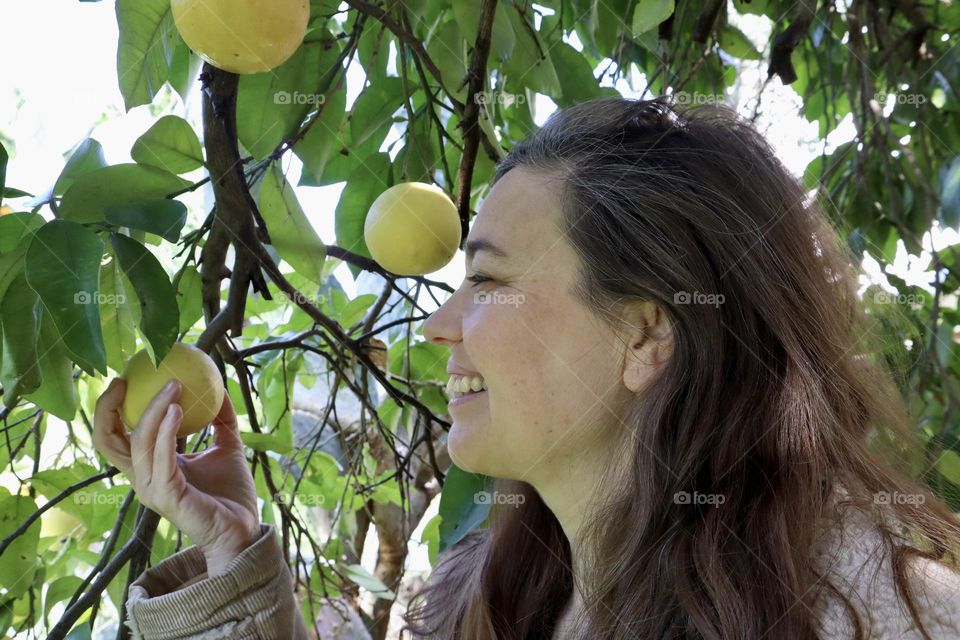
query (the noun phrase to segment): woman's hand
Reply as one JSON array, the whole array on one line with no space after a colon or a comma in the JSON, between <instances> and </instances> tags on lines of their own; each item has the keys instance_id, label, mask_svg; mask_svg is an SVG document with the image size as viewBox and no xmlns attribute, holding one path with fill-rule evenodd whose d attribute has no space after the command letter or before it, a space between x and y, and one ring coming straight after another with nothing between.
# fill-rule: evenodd
<instances>
[{"instance_id":1,"label":"woman's hand","mask_svg":"<svg viewBox=\"0 0 960 640\"><path fill-rule=\"evenodd\" d=\"M152 399L135 429L129 433L121 421L119 411L126 389L126 381L116 377L96 402L93 436L94 447L112 464L127 476L141 503L166 518L190 538L206 556L209 577L221 574L227 563L260 537L260 530L255 487L243 450L234 407L226 394L221 409L213 421L215 428L214 443L203 452L182 454L176 451L176 439L183 411L177 402L181 389L179 382L172 381Z\"/></svg>"}]
</instances>

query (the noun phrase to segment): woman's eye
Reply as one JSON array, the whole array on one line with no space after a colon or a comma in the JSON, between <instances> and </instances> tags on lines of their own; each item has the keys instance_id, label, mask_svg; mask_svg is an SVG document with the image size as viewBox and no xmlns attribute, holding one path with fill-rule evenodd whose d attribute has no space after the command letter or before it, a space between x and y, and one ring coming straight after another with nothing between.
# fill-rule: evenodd
<instances>
[{"instance_id":1,"label":"woman's eye","mask_svg":"<svg viewBox=\"0 0 960 640\"><path fill-rule=\"evenodd\" d=\"M479 283L490 281L491 279L485 276L479 274L475 274L467 277L465 279L472 282L476 284L481 284Z\"/></svg>"}]
</instances>

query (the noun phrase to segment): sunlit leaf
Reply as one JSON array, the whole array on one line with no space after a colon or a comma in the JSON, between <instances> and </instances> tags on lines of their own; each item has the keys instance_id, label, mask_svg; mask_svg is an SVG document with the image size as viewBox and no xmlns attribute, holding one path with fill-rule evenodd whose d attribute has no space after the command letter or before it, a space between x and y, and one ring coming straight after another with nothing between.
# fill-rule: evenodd
<instances>
[{"instance_id":1,"label":"sunlit leaf","mask_svg":"<svg viewBox=\"0 0 960 640\"><path fill-rule=\"evenodd\" d=\"M171 242L179 240L180 233L186 221L187 209L183 203L172 199L161 198L135 202L110 205L105 210L105 218L108 223L149 232L158 235Z\"/></svg>"},{"instance_id":2,"label":"sunlit leaf","mask_svg":"<svg viewBox=\"0 0 960 640\"><path fill-rule=\"evenodd\" d=\"M39 518L21 535L15 538L0 557L0 576L8 597L17 597L25 593L32 583L34 575L39 565L36 554L41 524ZM38 507L33 498L19 495L2 495L0 499L0 541L13 533Z\"/></svg>"},{"instance_id":3,"label":"sunlit leaf","mask_svg":"<svg viewBox=\"0 0 960 640\"><path fill-rule=\"evenodd\" d=\"M55 220L41 227L34 235L25 258L25 274L30 287L39 294L45 309L50 313L67 348L78 365L91 374L96 370L106 375L106 358L96 299L98 288L100 262L103 254L103 242L99 237L82 226L65 220Z\"/></svg>"},{"instance_id":4,"label":"sunlit leaf","mask_svg":"<svg viewBox=\"0 0 960 640\"><path fill-rule=\"evenodd\" d=\"M4 391L3 398L5 406L12 406L19 396L36 390L41 384L41 371L39 366L37 345L39 333L40 311L40 302L38 296L28 285L22 272L12 280L0 304L0 324L2 324L2 368L0 368L0 378Z\"/></svg>"},{"instance_id":5,"label":"sunlit leaf","mask_svg":"<svg viewBox=\"0 0 960 640\"><path fill-rule=\"evenodd\" d=\"M24 397L41 408L66 421L72 420L75 416L77 405L77 396L73 376L73 364L57 330L55 323L49 313L43 312L41 320L37 349L38 367L42 378L40 386L33 392Z\"/></svg>"},{"instance_id":6,"label":"sunlit leaf","mask_svg":"<svg viewBox=\"0 0 960 640\"><path fill-rule=\"evenodd\" d=\"M155 367L165 357L178 336L179 318L176 295L169 278L159 261L140 243L126 236L119 234L111 234L111 243L118 262L135 290L140 301L141 313L140 328L148 344L148 349Z\"/></svg>"},{"instance_id":7,"label":"sunlit leaf","mask_svg":"<svg viewBox=\"0 0 960 640\"><path fill-rule=\"evenodd\" d=\"M114 165L90 172L78 177L65 193L59 212L61 219L82 223L103 221L107 208L113 205L126 204L165 197L190 185L190 182L159 168L130 163Z\"/></svg>"},{"instance_id":8,"label":"sunlit leaf","mask_svg":"<svg viewBox=\"0 0 960 640\"><path fill-rule=\"evenodd\" d=\"M117 58L117 71L120 88L127 111L137 106L150 103L168 78L176 44L180 37L173 22L169 0L116 0L116 14L120 36Z\"/></svg>"},{"instance_id":9,"label":"sunlit leaf","mask_svg":"<svg viewBox=\"0 0 960 640\"><path fill-rule=\"evenodd\" d=\"M325 245L311 224L299 202L293 188L285 179L278 163L273 163L267 171L260 189L259 208L267 227L271 243L281 257L299 273L317 284L321 284L326 252Z\"/></svg>"},{"instance_id":10,"label":"sunlit leaf","mask_svg":"<svg viewBox=\"0 0 960 640\"><path fill-rule=\"evenodd\" d=\"M656 27L662 22L671 16L674 11L674 0L639 0L635 8L632 20L631 29L635 36L646 32Z\"/></svg>"},{"instance_id":11,"label":"sunlit leaf","mask_svg":"<svg viewBox=\"0 0 960 640\"><path fill-rule=\"evenodd\" d=\"M63 195L76 178L92 171L106 167L107 164L102 146L98 141L92 138L87 138L77 145L70 155L55 184L53 195Z\"/></svg>"},{"instance_id":12,"label":"sunlit leaf","mask_svg":"<svg viewBox=\"0 0 960 640\"><path fill-rule=\"evenodd\" d=\"M155 166L175 174L182 174L203 166L203 153L199 139L193 128L182 118L172 115L167 115L155 122L134 144L131 151L132 158L139 164Z\"/></svg>"},{"instance_id":13,"label":"sunlit leaf","mask_svg":"<svg viewBox=\"0 0 960 640\"><path fill-rule=\"evenodd\" d=\"M442 518L440 526L440 544L439 551L442 552L455 544L484 521L488 515L492 501L489 498L492 482L488 476L463 471L455 465L451 465L447 473L441 494L439 513Z\"/></svg>"}]
</instances>

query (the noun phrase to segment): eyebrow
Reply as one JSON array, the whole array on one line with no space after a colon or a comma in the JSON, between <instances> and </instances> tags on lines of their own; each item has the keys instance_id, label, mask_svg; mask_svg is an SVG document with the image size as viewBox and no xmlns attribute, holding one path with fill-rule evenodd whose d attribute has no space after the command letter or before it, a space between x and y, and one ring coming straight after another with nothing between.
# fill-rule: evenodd
<instances>
[{"instance_id":1,"label":"eyebrow","mask_svg":"<svg viewBox=\"0 0 960 640\"><path fill-rule=\"evenodd\" d=\"M510 256L502 249L488 240L482 239L470 240L466 243L466 256L468 262L472 260L473 256L480 251L485 251L497 257L506 259Z\"/></svg>"}]
</instances>

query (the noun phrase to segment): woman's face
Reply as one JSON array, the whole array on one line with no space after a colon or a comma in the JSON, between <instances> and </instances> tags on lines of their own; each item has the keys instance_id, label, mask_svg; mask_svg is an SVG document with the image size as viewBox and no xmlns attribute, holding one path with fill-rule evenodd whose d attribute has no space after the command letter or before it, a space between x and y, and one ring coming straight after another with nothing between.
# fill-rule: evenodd
<instances>
[{"instance_id":1,"label":"woman's face","mask_svg":"<svg viewBox=\"0 0 960 640\"><path fill-rule=\"evenodd\" d=\"M452 423L447 446L453 461L464 470L533 482L561 472L596 455L602 456L614 437L625 444L630 439L618 418L622 405L633 393L624 386L624 346L614 333L572 295L578 258L561 234L557 185L541 174L521 168L511 170L496 183L478 211L467 242L466 278L456 292L424 323L425 338L451 349L447 372L459 370L482 375L488 390L449 407ZM478 275L491 279L478 284L468 279ZM490 245L503 251L501 256Z\"/></svg>"}]
</instances>

